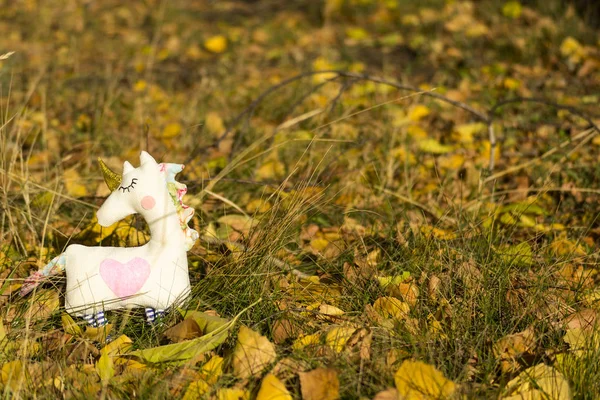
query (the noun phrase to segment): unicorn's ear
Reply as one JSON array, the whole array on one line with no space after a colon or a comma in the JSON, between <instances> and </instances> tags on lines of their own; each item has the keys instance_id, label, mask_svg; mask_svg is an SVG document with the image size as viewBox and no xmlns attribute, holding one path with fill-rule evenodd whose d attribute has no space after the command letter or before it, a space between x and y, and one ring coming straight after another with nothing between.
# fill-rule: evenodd
<instances>
[{"instance_id":1,"label":"unicorn's ear","mask_svg":"<svg viewBox=\"0 0 600 400\"><path fill-rule=\"evenodd\" d=\"M142 151L140 155L140 164L142 165L148 163L148 162L153 164L158 165L154 158L148 153L146 151Z\"/></svg>"},{"instance_id":2,"label":"unicorn's ear","mask_svg":"<svg viewBox=\"0 0 600 400\"><path fill-rule=\"evenodd\" d=\"M135 169L132 164L131 164L127 161L125 161L123 165L123 174L129 173L131 171Z\"/></svg>"}]
</instances>

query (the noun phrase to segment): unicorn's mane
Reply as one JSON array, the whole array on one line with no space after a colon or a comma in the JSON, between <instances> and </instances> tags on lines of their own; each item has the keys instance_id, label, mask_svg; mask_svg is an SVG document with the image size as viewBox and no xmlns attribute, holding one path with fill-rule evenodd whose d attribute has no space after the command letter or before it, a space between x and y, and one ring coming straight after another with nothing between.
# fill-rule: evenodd
<instances>
[{"instance_id":1,"label":"unicorn's mane","mask_svg":"<svg viewBox=\"0 0 600 400\"><path fill-rule=\"evenodd\" d=\"M164 163L159 164L161 172L164 172L168 191L177 211L181 228L185 236L185 240L186 250L190 250L199 236L198 232L188 226L188 223L192 217L195 211L192 207L188 206L183 203L183 198L187 192L187 187L186 185L175 180L175 175L182 171L184 167L182 164Z\"/></svg>"}]
</instances>

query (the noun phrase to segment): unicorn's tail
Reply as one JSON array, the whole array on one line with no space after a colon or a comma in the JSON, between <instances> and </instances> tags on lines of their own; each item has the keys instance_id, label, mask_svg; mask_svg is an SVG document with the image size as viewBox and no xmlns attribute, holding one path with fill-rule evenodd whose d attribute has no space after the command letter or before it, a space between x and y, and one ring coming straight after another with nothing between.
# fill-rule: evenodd
<instances>
[{"instance_id":1,"label":"unicorn's tail","mask_svg":"<svg viewBox=\"0 0 600 400\"><path fill-rule=\"evenodd\" d=\"M20 295L24 296L28 294L47 278L50 276L56 275L63 272L65 270L66 262L66 256L64 252L53 259L43 268L29 276L24 282L20 289Z\"/></svg>"}]
</instances>

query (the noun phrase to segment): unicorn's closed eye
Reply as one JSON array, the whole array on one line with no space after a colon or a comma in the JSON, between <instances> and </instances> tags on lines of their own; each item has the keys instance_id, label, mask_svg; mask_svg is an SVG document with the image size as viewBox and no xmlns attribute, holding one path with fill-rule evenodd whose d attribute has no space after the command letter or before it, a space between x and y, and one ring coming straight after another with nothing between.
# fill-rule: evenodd
<instances>
[{"instance_id":1,"label":"unicorn's closed eye","mask_svg":"<svg viewBox=\"0 0 600 400\"><path fill-rule=\"evenodd\" d=\"M145 307L148 321L153 322L156 314L160 314L172 304L185 298L190 293L190 285L187 260L187 253L198 237L198 233L187 225L195 210L184 205L182 199L187 190L185 185L175 181L174 177L185 167L180 164L158 163L146 151L140 154L140 167L134 168L128 161L124 163L122 177L111 171L100 161L105 180L112 192L97 212L98 224L107 227L133 213L140 213L150 226L151 240L141 247L90 247L79 245L71 245L42 269L28 277L21 289L21 295L25 295L31 291L48 276L66 271L67 283L65 298L65 308L68 313L85 318L89 323L95 326L107 324L104 311L127 307Z\"/></svg>"}]
</instances>

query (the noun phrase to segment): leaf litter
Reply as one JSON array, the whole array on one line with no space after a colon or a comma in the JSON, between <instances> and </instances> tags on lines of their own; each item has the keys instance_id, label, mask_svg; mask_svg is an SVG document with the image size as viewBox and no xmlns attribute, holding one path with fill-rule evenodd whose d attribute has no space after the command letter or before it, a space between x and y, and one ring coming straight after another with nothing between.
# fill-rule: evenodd
<instances>
[{"instance_id":1,"label":"leaf litter","mask_svg":"<svg viewBox=\"0 0 600 400\"><path fill-rule=\"evenodd\" d=\"M49 5L9 4L0 61L0 79L18 76L0 104L6 112L0 130L9 145L3 148L2 183L2 242L0 246L2 377L5 393L23 397L43 397L58 390L66 397L120 396L132 392L184 398L432 398L460 397L569 398L600 392L595 366L599 350L597 330L598 196L596 112L600 50L574 7L556 17L523 2L440 2L435 6L384 1L327 0L318 6L283 8L265 17L259 5L234 2L214 4L164 5L135 1L104 8L72 1L59 13ZM134 216L102 230L93 216L96 198L108 195L88 159L101 151L114 166L142 142L173 160L189 154L185 174L204 239L190 254L190 269L195 286L192 300L154 329L137 324L125 312L103 329L86 327L63 312L61 295L64 283L58 278L24 301L13 296L26 274L73 241L90 245L136 246L146 243L149 231ZM267 91L306 68L344 71L315 73ZM45 67L42 79L24 65ZM32 28L21 23L32 18L41 22ZM260 297L266 300L240 314ZM400 86L417 94L395 93Z\"/></svg>"}]
</instances>

